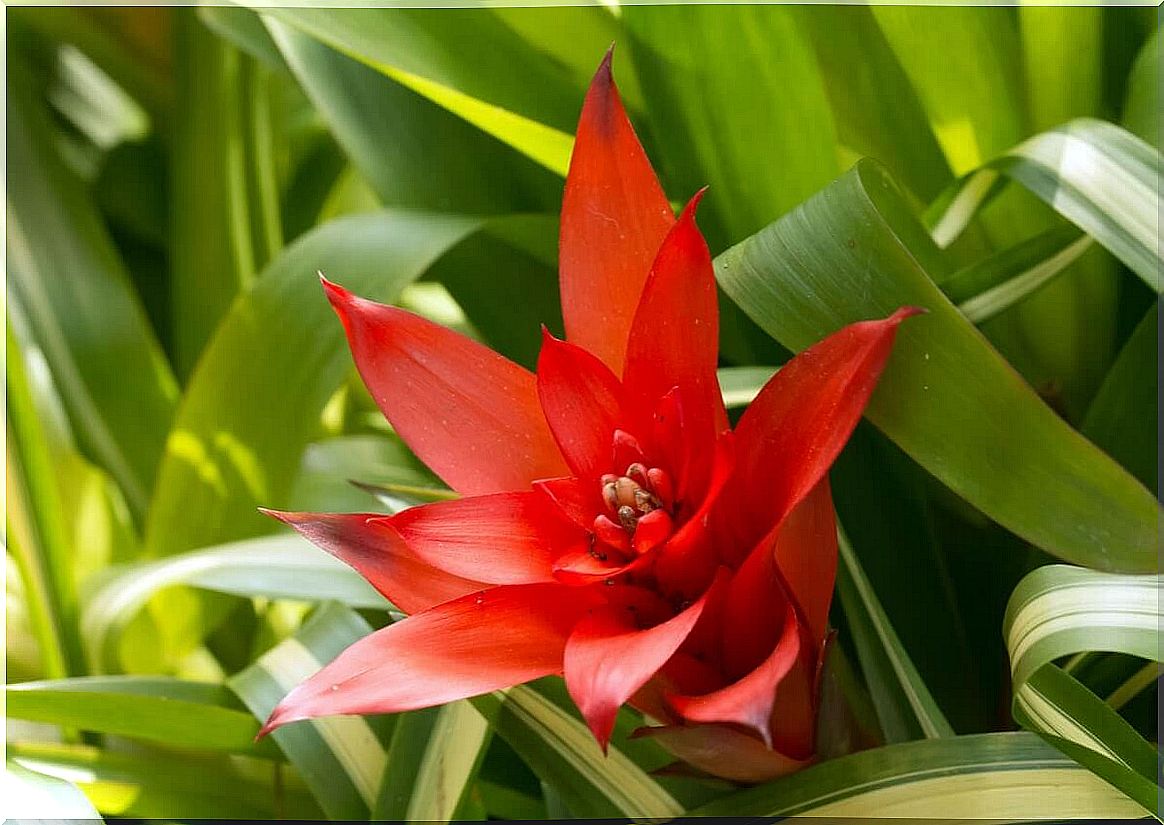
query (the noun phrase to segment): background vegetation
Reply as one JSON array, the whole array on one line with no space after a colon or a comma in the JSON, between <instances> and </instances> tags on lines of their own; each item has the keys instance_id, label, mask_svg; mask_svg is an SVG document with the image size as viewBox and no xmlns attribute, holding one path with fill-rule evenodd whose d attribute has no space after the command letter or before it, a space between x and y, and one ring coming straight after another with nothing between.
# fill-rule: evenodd
<instances>
[{"instance_id":1,"label":"background vegetation","mask_svg":"<svg viewBox=\"0 0 1164 825\"><path fill-rule=\"evenodd\" d=\"M1155 8L670 6L426 10L10 8L8 15L6 666L9 780L27 816L302 817L414 819L801 813L1056 818L1142 815L1156 804L1159 633L1156 294L1160 290L1158 36ZM439 484L389 431L358 379L315 270L366 296L399 303L478 337L521 363L534 363L540 321L557 332L556 221L575 122L589 77L612 40L618 81L647 150L674 201L711 184L701 215L723 286L722 384L737 411L786 357L845 323L913 303L932 309L926 323L903 327L894 364L831 478L845 538L821 737L829 760L798 775L744 790L662 769L671 759L649 741L625 738L638 722L627 710L604 760L555 679L425 712L292 725L254 745L258 722L290 687L394 613L356 574L258 514L256 508L387 511L440 495Z\"/></svg>"}]
</instances>

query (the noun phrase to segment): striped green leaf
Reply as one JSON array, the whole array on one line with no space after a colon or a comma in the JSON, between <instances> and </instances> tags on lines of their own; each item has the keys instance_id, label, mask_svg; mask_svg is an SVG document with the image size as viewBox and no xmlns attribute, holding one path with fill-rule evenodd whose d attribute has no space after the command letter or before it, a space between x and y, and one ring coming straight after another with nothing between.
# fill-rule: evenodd
<instances>
[{"instance_id":1,"label":"striped green leaf","mask_svg":"<svg viewBox=\"0 0 1164 825\"><path fill-rule=\"evenodd\" d=\"M884 171L874 162L865 161L780 221L717 257L717 277L727 293L769 333L790 349L801 350L849 322L884 316L903 305L925 306L930 312L901 326L892 356L867 409L868 418L924 468L973 505L1010 530L1063 559L1106 569L1139 572L1156 568L1158 503L1149 491L1047 407L936 287L933 278L950 267Z\"/></svg>"},{"instance_id":2,"label":"striped green leaf","mask_svg":"<svg viewBox=\"0 0 1164 825\"><path fill-rule=\"evenodd\" d=\"M907 741L921 737L934 738L954 736L954 731L935 701L897 635L843 530L838 530L838 591L883 732L889 743Z\"/></svg>"},{"instance_id":3,"label":"striped green leaf","mask_svg":"<svg viewBox=\"0 0 1164 825\"><path fill-rule=\"evenodd\" d=\"M485 719L468 701L463 700L443 706L402 714L397 719L390 744L388 763L373 817L378 820L445 823L454 818L466 798L489 743L492 731Z\"/></svg>"},{"instance_id":4,"label":"striped green leaf","mask_svg":"<svg viewBox=\"0 0 1164 825\"><path fill-rule=\"evenodd\" d=\"M931 218L935 241L944 248L959 236L1004 176L1021 184L1101 244L1159 293L1164 287L1157 221L1161 206L1158 188L1154 185L1163 171L1159 152L1135 136L1111 123L1090 119L1078 119L1027 140L963 178L943 200L944 208Z\"/></svg>"},{"instance_id":5,"label":"striped green leaf","mask_svg":"<svg viewBox=\"0 0 1164 825\"><path fill-rule=\"evenodd\" d=\"M334 716L285 726L270 734L302 777L329 819L367 820L379 800L388 760L388 749L395 717ZM373 630L352 610L332 602L315 613L294 636L284 640L227 682L257 719L265 720L277 704L291 690L341 653L347 647Z\"/></svg>"},{"instance_id":6,"label":"striped green leaf","mask_svg":"<svg viewBox=\"0 0 1164 825\"><path fill-rule=\"evenodd\" d=\"M8 685L5 692L8 717L58 725L63 727L154 740L168 745L249 753L255 750L253 739L259 725L248 712L231 707L233 696L222 685L187 681L161 677L114 676L66 679Z\"/></svg>"},{"instance_id":7,"label":"striped green leaf","mask_svg":"<svg viewBox=\"0 0 1164 825\"><path fill-rule=\"evenodd\" d=\"M485 715L493 728L522 758L538 776L558 793L574 817L611 817L668 818L683 815L684 807L613 742L605 757L592 734L582 721L534 686L524 685L469 700Z\"/></svg>"},{"instance_id":8,"label":"striped green leaf","mask_svg":"<svg viewBox=\"0 0 1164 825\"><path fill-rule=\"evenodd\" d=\"M336 600L358 608L389 608L390 604L351 568L292 533L286 532L273 536L242 541L185 553L155 562L141 563L120 568L88 601L84 612L85 638L92 661L117 668L122 632L153 596L169 587L186 586L241 596L308 601Z\"/></svg>"},{"instance_id":9,"label":"striped green leaf","mask_svg":"<svg viewBox=\"0 0 1164 825\"><path fill-rule=\"evenodd\" d=\"M1029 733L1016 732L931 739L891 745L824 762L793 775L724 797L689 813L693 816L758 816L867 817L874 811L877 817L946 820L956 813L957 818L1006 821L1139 818L1145 813L1140 806Z\"/></svg>"},{"instance_id":10,"label":"striped green leaf","mask_svg":"<svg viewBox=\"0 0 1164 825\"><path fill-rule=\"evenodd\" d=\"M1157 751L1108 705L1055 663L1063 657L1090 651L1124 652L1152 662L1161 662L1161 600L1164 595L1164 579L1159 575L1134 576L1111 574L1062 565L1050 565L1035 570L1020 582L1008 604L1004 627L1011 664L1014 693L1013 712L1017 720L1151 810L1157 798Z\"/></svg>"}]
</instances>

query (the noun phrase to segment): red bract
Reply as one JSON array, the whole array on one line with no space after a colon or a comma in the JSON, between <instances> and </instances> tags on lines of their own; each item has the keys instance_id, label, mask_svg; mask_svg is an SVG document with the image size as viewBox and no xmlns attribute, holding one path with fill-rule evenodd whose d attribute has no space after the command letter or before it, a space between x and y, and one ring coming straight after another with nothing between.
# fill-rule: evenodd
<instances>
[{"instance_id":1,"label":"red bract","mask_svg":"<svg viewBox=\"0 0 1164 825\"><path fill-rule=\"evenodd\" d=\"M700 192L676 220L620 103L607 56L587 93L565 190L560 237L562 304L568 342L545 333L536 375L473 341L398 308L371 303L325 281L325 288L346 329L361 376L397 434L463 498L408 509L396 515L274 513L317 544L351 565L410 616L359 641L281 701L263 729L322 715L400 712L443 703L559 673L600 744L607 747L618 708L628 701L662 724L645 730L695 766L729 778L753 781L792 770L812 759L818 683L836 564L836 534L826 472L856 424L889 355L897 326L913 309L846 327L793 359L764 388L731 432L717 380L718 313L712 260L694 219Z\"/></svg>"}]
</instances>

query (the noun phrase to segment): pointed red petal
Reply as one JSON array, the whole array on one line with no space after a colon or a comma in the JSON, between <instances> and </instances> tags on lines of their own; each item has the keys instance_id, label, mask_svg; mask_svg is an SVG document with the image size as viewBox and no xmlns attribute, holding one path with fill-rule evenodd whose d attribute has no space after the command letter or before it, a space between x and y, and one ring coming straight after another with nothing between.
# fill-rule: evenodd
<instances>
[{"instance_id":1,"label":"pointed red petal","mask_svg":"<svg viewBox=\"0 0 1164 825\"><path fill-rule=\"evenodd\" d=\"M807 632L818 655L823 647L827 631L829 608L833 594L837 564L837 543L836 518L826 476L788 516L778 529L775 547L775 560L789 593L795 600L805 620Z\"/></svg>"},{"instance_id":2,"label":"pointed red petal","mask_svg":"<svg viewBox=\"0 0 1164 825\"><path fill-rule=\"evenodd\" d=\"M589 591L550 584L499 586L448 602L377 631L347 648L339 657L289 693L274 710L263 729L263 733L290 722L327 715L393 713L438 705L561 672L563 650L569 633L586 610L599 602Z\"/></svg>"},{"instance_id":3,"label":"pointed red petal","mask_svg":"<svg viewBox=\"0 0 1164 825\"><path fill-rule=\"evenodd\" d=\"M597 611L580 621L572 633L565 647L564 666L567 688L600 745L606 750L619 707L654 676L685 640L701 614L707 599L707 592L701 598L670 619L647 629L639 629L639 614L625 606L611 606Z\"/></svg>"},{"instance_id":4,"label":"pointed red petal","mask_svg":"<svg viewBox=\"0 0 1164 825\"><path fill-rule=\"evenodd\" d=\"M737 782L758 783L791 773L808 766L814 760L797 760L766 747L763 742L738 730L722 725L705 725L690 726L671 725L643 728L635 731L635 737L651 738L685 762L707 773Z\"/></svg>"},{"instance_id":5,"label":"pointed red petal","mask_svg":"<svg viewBox=\"0 0 1164 825\"><path fill-rule=\"evenodd\" d=\"M481 590L488 585L480 581L460 577L437 569L417 558L394 532L382 526L383 514L366 513L340 514L284 512L263 510L268 514L288 524L314 544L352 567L399 609L407 613L416 613L438 604Z\"/></svg>"},{"instance_id":6,"label":"pointed red petal","mask_svg":"<svg viewBox=\"0 0 1164 825\"><path fill-rule=\"evenodd\" d=\"M687 722L725 723L737 724L753 729L768 746L772 747L771 719L777 688L800 659L800 631L795 612L789 603L786 610L781 635L771 652L756 668L734 683L712 693L696 696L673 695L668 697L669 704Z\"/></svg>"},{"instance_id":7,"label":"pointed red petal","mask_svg":"<svg viewBox=\"0 0 1164 825\"><path fill-rule=\"evenodd\" d=\"M715 279L709 250L693 219L702 192L694 196L660 247L635 315L628 343L624 382L630 402L644 416L654 413L661 399L677 386L682 397L685 438L706 444L728 425L716 374L718 347L718 315ZM702 480L709 466L709 458L688 470Z\"/></svg>"},{"instance_id":8,"label":"pointed red petal","mask_svg":"<svg viewBox=\"0 0 1164 825\"><path fill-rule=\"evenodd\" d=\"M325 280L324 287L344 325L357 367L372 395L390 423L419 458L460 494L470 495L525 489L533 479L565 475L566 467L538 404L535 375L478 343L404 310L364 300Z\"/></svg>"},{"instance_id":9,"label":"pointed red petal","mask_svg":"<svg viewBox=\"0 0 1164 825\"><path fill-rule=\"evenodd\" d=\"M619 380L602 361L579 346L556 339L543 329L543 342L537 369L537 390L546 419L564 457L574 474L582 479L595 478L611 470L611 448L613 432L623 422L623 391Z\"/></svg>"},{"instance_id":10,"label":"pointed red petal","mask_svg":"<svg viewBox=\"0 0 1164 825\"><path fill-rule=\"evenodd\" d=\"M396 531L418 558L445 572L493 584L517 584L552 581L551 568L556 549L582 542L584 533L561 517L541 493L531 491L476 496L413 507L381 521L384 525Z\"/></svg>"},{"instance_id":11,"label":"pointed red petal","mask_svg":"<svg viewBox=\"0 0 1164 825\"><path fill-rule=\"evenodd\" d=\"M563 315L568 339L595 354L618 375L622 374L629 328L655 254L674 220L670 206L627 117L612 77L609 52L593 78L583 106L563 198L560 241L560 272Z\"/></svg>"},{"instance_id":12,"label":"pointed red petal","mask_svg":"<svg viewBox=\"0 0 1164 825\"><path fill-rule=\"evenodd\" d=\"M851 324L794 357L769 381L743 415L736 429L740 459L734 490L742 509L736 521L744 530L743 545L751 547L808 494L824 476L860 418L890 354L898 324L923 310L907 307L884 319Z\"/></svg>"}]
</instances>

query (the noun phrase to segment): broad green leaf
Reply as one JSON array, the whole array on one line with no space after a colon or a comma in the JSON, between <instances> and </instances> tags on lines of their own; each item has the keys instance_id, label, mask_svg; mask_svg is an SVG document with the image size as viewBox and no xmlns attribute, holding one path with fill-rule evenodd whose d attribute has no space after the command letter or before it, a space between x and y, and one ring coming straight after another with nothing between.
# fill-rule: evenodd
<instances>
[{"instance_id":1,"label":"broad green leaf","mask_svg":"<svg viewBox=\"0 0 1164 825\"><path fill-rule=\"evenodd\" d=\"M962 175L1021 140L1024 132L1019 45L1012 12L1004 8L874 6L871 11L925 108L936 135L955 174Z\"/></svg>"},{"instance_id":2,"label":"broad green leaf","mask_svg":"<svg viewBox=\"0 0 1164 825\"><path fill-rule=\"evenodd\" d=\"M1092 403L1081 427L1081 432L1102 448L1154 492L1159 490L1158 463L1158 336L1159 304L1154 302L1126 343Z\"/></svg>"},{"instance_id":3,"label":"broad green leaf","mask_svg":"<svg viewBox=\"0 0 1164 825\"><path fill-rule=\"evenodd\" d=\"M438 13L423 9L334 9L282 8L263 11L379 71L513 147L550 170L564 176L572 144L572 136L583 90L560 64L535 49L486 8L448 10Z\"/></svg>"},{"instance_id":4,"label":"broad green leaf","mask_svg":"<svg viewBox=\"0 0 1164 825\"><path fill-rule=\"evenodd\" d=\"M177 101L171 160L171 226L170 237L172 326L176 367L182 375L189 375L217 326L238 293L246 289L281 243L271 152L272 135L268 99L261 84L264 70L254 60L210 32L192 9L175 9Z\"/></svg>"},{"instance_id":5,"label":"broad green leaf","mask_svg":"<svg viewBox=\"0 0 1164 825\"><path fill-rule=\"evenodd\" d=\"M83 452L115 479L139 520L144 514L176 398L177 388L121 260L80 182L62 164L56 153L46 113L33 97L29 79L18 55L11 62L8 147L11 170L7 204L7 262L11 297L18 302L40 349L44 352L80 446Z\"/></svg>"},{"instance_id":6,"label":"broad green leaf","mask_svg":"<svg viewBox=\"0 0 1164 825\"><path fill-rule=\"evenodd\" d=\"M838 590L847 621L857 647L859 657L882 728L889 743L922 738L952 737L954 732L915 667L888 618L843 530L839 530Z\"/></svg>"},{"instance_id":7,"label":"broad green leaf","mask_svg":"<svg viewBox=\"0 0 1164 825\"><path fill-rule=\"evenodd\" d=\"M560 179L408 87L313 38L274 15L267 15L264 22L298 81L343 148L385 205L489 214L528 211L556 211L560 197Z\"/></svg>"},{"instance_id":8,"label":"broad green leaf","mask_svg":"<svg viewBox=\"0 0 1164 825\"><path fill-rule=\"evenodd\" d=\"M24 768L72 782L79 787L98 810L105 815L140 818L272 819L289 816L318 817L321 812L299 778L288 771L284 763L223 754L203 756L154 749L120 752L87 746L8 742L7 757Z\"/></svg>"},{"instance_id":9,"label":"broad green leaf","mask_svg":"<svg viewBox=\"0 0 1164 825\"><path fill-rule=\"evenodd\" d=\"M939 251L913 216L885 172L872 162L864 162L780 221L717 258L720 285L767 331L792 350L801 350L849 322L885 316L902 305L924 306L930 314L907 321L898 332L894 353L867 410L868 417L915 460L963 498L1013 532L1063 559L1111 570L1140 571L1155 568L1158 503L1144 487L1048 409L934 285L932 274L946 267Z\"/></svg>"},{"instance_id":10,"label":"broad green leaf","mask_svg":"<svg viewBox=\"0 0 1164 825\"><path fill-rule=\"evenodd\" d=\"M1162 288L1157 218L1161 204L1157 185L1162 170L1159 152L1131 134L1107 122L1079 118L1053 130L1036 135L995 158L959 182L949 207L934 224L933 236L943 247L958 235L1003 174L1020 183L1110 251L1159 293Z\"/></svg>"},{"instance_id":11,"label":"broad green leaf","mask_svg":"<svg viewBox=\"0 0 1164 825\"><path fill-rule=\"evenodd\" d=\"M241 7L228 5L214 6L199 6L197 11L199 19L218 36L230 41L239 49L262 61L272 68L288 68L284 58L264 26L262 20L256 12Z\"/></svg>"},{"instance_id":12,"label":"broad green leaf","mask_svg":"<svg viewBox=\"0 0 1164 825\"><path fill-rule=\"evenodd\" d=\"M73 784L67 780L33 771L12 760L7 760L3 778L0 784L5 801L5 816L8 821L56 819L100 820L100 815L83 793Z\"/></svg>"},{"instance_id":13,"label":"broad green leaf","mask_svg":"<svg viewBox=\"0 0 1164 825\"><path fill-rule=\"evenodd\" d=\"M1162 659L1160 646L1161 598L1164 594L1164 580L1158 575L1118 575L1053 564L1035 570L1018 585L1008 606L1004 626L1015 688L1013 710L1017 720L1151 810L1158 799L1156 750L1110 707L1055 663L1062 657L1093 650L1121 652L1159 663Z\"/></svg>"},{"instance_id":14,"label":"broad green leaf","mask_svg":"<svg viewBox=\"0 0 1164 825\"><path fill-rule=\"evenodd\" d=\"M388 602L351 568L293 533L282 530L279 534L179 554L157 561L116 568L88 602L84 613L85 639L92 661L116 669L122 642L122 634L138 613L154 595L168 588L180 585L240 596L303 601L335 600L359 608L390 608Z\"/></svg>"},{"instance_id":15,"label":"broad green leaf","mask_svg":"<svg viewBox=\"0 0 1164 825\"><path fill-rule=\"evenodd\" d=\"M585 723L531 686L518 686L470 700L495 730L523 759L536 774L560 794L574 817L672 817L684 814L683 806L613 743L605 757Z\"/></svg>"},{"instance_id":16,"label":"broad green leaf","mask_svg":"<svg viewBox=\"0 0 1164 825\"><path fill-rule=\"evenodd\" d=\"M388 747L395 717L332 716L283 726L270 734L302 776L329 819L367 820L377 802L388 761ZM230 679L229 685L257 718L264 721L279 702L294 687L320 669L351 644L371 632L371 626L349 609L332 603L318 610L294 637L287 638L245 670Z\"/></svg>"},{"instance_id":17,"label":"broad green leaf","mask_svg":"<svg viewBox=\"0 0 1164 825\"><path fill-rule=\"evenodd\" d=\"M491 730L483 716L467 701L463 700L443 706L402 714L397 718L389 749L388 763L373 816L379 820L446 823L454 817L465 800L490 740Z\"/></svg>"},{"instance_id":18,"label":"broad green leaf","mask_svg":"<svg viewBox=\"0 0 1164 825\"><path fill-rule=\"evenodd\" d=\"M693 816L779 816L912 818L946 820L955 812L959 818L1013 821L1143 817L1144 809L1029 733L995 733L926 740L891 745L824 762L793 775L732 794L689 812Z\"/></svg>"},{"instance_id":19,"label":"broad green leaf","mask_svg":"<svg viewBox=\"0 0 1164 825\"><path fill-rule=\"evenodd\" d=\"M402 286L421 275L434 261L478 227L479 221L452 216L386 211L336 220L317 229L284 250L247 294L241 295L217 331L188 386L168 443L146 529L146 553L158 556L272 531L275 524L257 512L256 506L284 507L303 450L317 431L320 412L351 367L343 330L319 285L317 272L322 270L340 284L372 300L391 301Z\"/></svg>"},{"instance_id":20,"label":"broad green leaf","mask_svg":"<svg viewBox=\"0 0 1164 825\"><path fill-rule=\"evenodd\" d=\"M154 740L166 745L250 753L256 749L253 740L259 725L250 714L228 706L233 697L222 685L190 682L162 677L114 677L81 678L12 684L6 687L6 706L9 717L58 725L63 727Z\"/></svg>"},{"instance_id":21,"label":"broad green leaf","mask_svg":"<svg viewBox=\"0 0 1164 825\"><path fill-rule=\"evenodd\" d=\"M622 19L631 36L631 57L643 87L648 127L658 143L652 158L671 196L684 201L702 186L710 185L710 194L701 207L700 223L713 249L722 249L728 241L754 233L826 184L840 171L831 105L807 32L796 10L780 6L633 5L622 9Z\"/></svg>"},{"instance_id":22,"label":"broad green leaf","mask_svg":"<svg viewBox=\"0 0 1164 825\"><path fill-rule=\"evenodd\" d=\"M1025 90L1029 128L1042 131L1074 118L1099 116L1102 112L1104 37L1104 7L1061 7L1024 3L1017 9L1018 24L1024 68Z\"/></svg>"},{"instance_id":23,"label":"broad green leaf","mask_svg":"<svg viewBox=\"0 0 1164 825\"><path fill-rule=\"evenodd\" d=\"M878 159L911 193L927 202L935 198L950 181L952 174L920 101L901 66L878 26L871 9L856 5L799 7L800 20L811 37L831 104L840 143L849 152Z\"/></svg>"}]
</instances>

